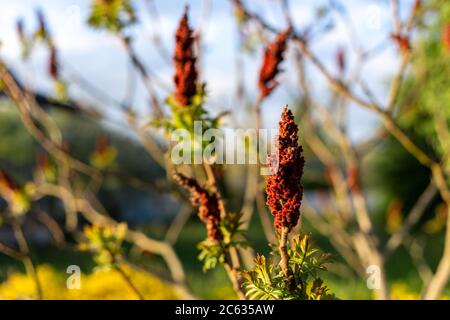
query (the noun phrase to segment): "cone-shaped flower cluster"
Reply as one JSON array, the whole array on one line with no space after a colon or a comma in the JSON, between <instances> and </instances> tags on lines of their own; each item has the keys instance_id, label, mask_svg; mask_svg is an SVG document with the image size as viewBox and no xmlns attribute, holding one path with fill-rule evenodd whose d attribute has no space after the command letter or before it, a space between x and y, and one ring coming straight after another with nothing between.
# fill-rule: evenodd
<instances>
[{"instance_id":1,"label":"cone-shaped flower cluster","mask_svg":"<svg viewBox=\"0 0 450 320\"><path fill-rule=\"evenodd\" d=\"M174 57L175 71L174 80L176 88L175 98L178 103L183 106L187 106L191 104L192 98L197 93L197 80L196 59L193 50L193 45L194 39L192 33L194 32L189 28L187 8L180 22L175 35L175 48Z\"/></svg>"},{"instance_id":2,"label":"cone-shaped flower cluster","mask_svg":"<svg viewBox=\"0 0 450 320\"><path fill-rule=\"evenodd\" d=\"M281 232L282 227L286 227L290 230L297 224L300 214L300 208L303 195L303 188L301 184L301 180L305 161L302 155L303 149L298 143L298 128L294 120L292 112L286 107L283 111L281 120L279 123L279 137L277 143L277 150L271 157L269 163L272 163L272 169L274 169L273 162L278 164L276 172L266 177L267 204L275 218L274 225L278 232Z\"/></svg>"},{"instance_id":3,"label":"cone-shaped flower cluster","mask_svg":"<svg viewBox=\"0 0 450 320\"><path fill-rule=\"evenodd\" d=\"M346 67L347 67L346 54L345 49L341 47L341 48L338 49L336 53L336 63L340 73L342 74L345 73Z\"/></svg>"},{"instance_id":4,"label":"cone-shaped flower cluster","mask_svg":"<svg viewBox=\"0 0 450 320\"><path fill-rule=\"evenodd\" d=\"M449 23L445 25L442 30L442 42L443 46L447 53L450 53L450 23Z\"/></svg>"},{"instance_id":5,"label":"cone-shaped flower cluster","mask_svg":"<svg viewBox=\"0 0 450 320\"><path fill-rule=\"evenodd\" d=\"M220 215L220 211L216 194L209 194L209 192L199 185L195 179L187 177L177 172L174 176L175 181L181 186L188 190L191 198L191 202L193 206L199 207L198 215L201 221L206 225L208 237L212 242L218 242L224 238L220 229L220 223L221 219Z\"/></svg>"},{"instance_id":6,"label":"cone-shaped flower cluster","mask_svg":"<svg viewBox=\"0 0 450 320\"><path fill-rule=\"evenodd\" d=\"M278 84L276 77L280 71L279 68L280 63L283 61L283 55L286 49L287 45L287 40L291 30L290 28L285 31L278 34L275 40L267 46L264 54L263 63L260 70L259 79L258 83L260 94L261 99L268 97Z\"/></svg>"}]
</instances>

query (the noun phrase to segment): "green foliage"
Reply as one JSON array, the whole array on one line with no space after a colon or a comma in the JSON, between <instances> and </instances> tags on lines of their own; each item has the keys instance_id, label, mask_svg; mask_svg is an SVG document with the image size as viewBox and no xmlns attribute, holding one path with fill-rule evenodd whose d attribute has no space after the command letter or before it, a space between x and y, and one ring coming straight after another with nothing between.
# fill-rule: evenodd
<instances>
[{"instance_id":1,"label":"green foliage","mask_svg":"<svg viewBox=\"0 0 450 320\"><path fill-rule=\"evenodd\" d=\"M450 1L429 0L423 3L424 7L420 12L417 20L420 33L412 44L411 66L404 80L397 100L398 110L396 110L398 121L402 128L413 141L435 159L441 158L444 152L442 144L437 134L437 119L443 120L450 124L450 53L444 47L442 41L442 28L450 22ZM372 156L372 168L366 171L371 172L365 181L383 197L378 197L379 212L385 212L390 203L394 200L402 203L403 212L408 212L429 182L430 171L422 165L393 137L389 137L377 148ZM430 207L435 206L440 199L436 199ZM431 207L427 212L433 212Z\"/></svg>"},{"instance_id":2,"label":"green foliage","mask_svg":"<svg viewBox=\"0 0 450 320\"><path fill-rule=\"evenodd\" d=\"M29 196L25 190L21 189L10 190L6 191L6 195L1 189L4 189L0 185L0 198L4 198L8 204L8 210L13 217L19 217L23 216L28 213L31 207L31 201Z\"/></svg>"},{"instance_id":3,"label":"green foliage","mask_svg":"<svg viewBox=\"0 0 450 320\"><path fill-rule=\"evenodd\" d=\"M223 244L225 248L242 246L241 247L248 245L247 244L244 233L246 233L242 227L243 223L242 218L242 213L228 212L226 217L221 222L221 230L224 238L223 240Z\"/></svg>"},{"instance_id":4,"label":"green foliage","mask_svg":"<svg viewBox=\"0 0 450 320\"><path fill-rule=\"evenodd\" d=\"M207 271L216 267L217 265L225 262L226 256L231 248L245 248L247 245L244 235L244 231L241 227L243 222L241 221L242 215L241 213L228 213L226 217L221 220L220 228L224 238L219 242L214 242L209 239L207 239L199 243L197 247L201 251L197 258L203 262L203 271Z\"/></svg>"},{"instance_id":5,"label":"green foliage","mask_svg":"<svg viewBox=\"0 0 450 320\"><path fill-rule=\"evenodd\" d=\"M184 143L189 143L191 161L195 162L195 155L203 155L204 148L211 142L203 139L205 132L210 129L217 129L222 119L229 112L223 112L214 117L210 116L203 106L206 96L206 89L204 84L198 88L197 93L192 99L192 103L187 106L180 105L172 94L166 99L166 103L171 109L170 115L164 116L160 119L152 119L147 125L165 129L167 136L179 129L179 132L175 132L175 136ZM183 152L188 148L183 148ZM189 134L187 137L184 135Z\"/></svg>"},{"instance_id":6,"label":"green foliage","mask_svg":"<svg viewBox=\"0 0 450 320\"><path fill-rule=\"evenodd\" d=\"M116 268L121 258L122 250L122 246L127 230L127 226L124 222L116 226L102 227L95 225L89 227L85 227L84 232L87 241L80 245L80 249L90 251L94 253L94 259L97 264L99 269L103 269L107 270Z\"/></svg>"},{"instance_id":7,"label":"green foliage","mask_svg":"<svg viewBox=\"0 0 450 320\"><path fill-rule=\"evenodd\" d=\"M225 262L226 257L226 253L224 249L220 243L216 243L210 240L211 239L206 239L198 244L198 248L200 251L198 258L203 264L203 271L205 272L209 270L214 269L217 265Z\"/></svg>"},{"instance_id":8,"label":"green foliage","mask_svg":"<svg viewBox=\"0 0 450 320\"><path fill-rule=\"evenodd\" d=\"M192 103L187 106L180 105L176 100L172 94L166 100L166 104L171 108L171 115L162 119L153 120L148 124L158 127L164 127L168 133L172 132L173 130L182 129L186 130L191 133L194 133L194 124L197 120L201 122L203 130L206 130L210 128L217 128L221 119L226 113L222 113L215 117L210 117L207 112L203 107L206 96L206 88L204 84L198 88L198 92L192 99Z\"/></svg>"},{"instance_id":9,"label":"green foliage","mask_svg":"<svg viewBox=\"0 0 450 320\"><path fill-rule=\"evenodd\" d=\"M377 192L377 196L379 211L384 213L395 198L402 203L402 211L406 212L413 206L417 199L429 183L429 177L430 173L428 169L422 165L407 151L403 147L394 137L388 137L384 143L376 150L370 159L370 163L371 169L365 178L366 185L369 185L373 191ZM417 137L414 141L419 141L421 137ZM408 181L408 183L403 182Z\"/></svg>"},{"instance_id":10,"label":"green foliage","mask_svg":"<svg viewBox=\"0 0 450 320\"><path fill-rule=\"evenodd\" d=\"M326 271L325 263L330 262L330 254L321 253L317 248L312 247L309 234L294 239L288 253L290 258L289 265L293 275L295 286L294 288L283 273L280 265L272 260L260 255L256 256L254 269L243 273L246 296L252 300L310 300L335 299L334 295L328 292L329 290L324 284L322 280L319 276L319 271Z\"/></svg>"},{"instance_id":11,"label":"green foliage","mask_svg":"<svg viewBox=\"0 0 450 320\"><path fill-rule=\"evenodd\" d=\"M57 100L63 102L67 102L68 100L68 87L66 82L61 80L57 80L55 81L54 82L54 87L55 95Z\"/></svg>"},{"instance_id":12,"label":"green foliage","mask_svg":"<svg viewBox=\"0 0 450 320\"><path fill-rule=\"evenodd\" d=\"M7 161L16 165L23 165L28 163L33 160L36 153L36 144L31 136L29 135L21 121L15 106L5 101L0 101L0 135L2 139L0 143L0 156L3 161Z\"/></svg>"},{"instance_id":13,"label":"green foliage","mask_svg":"<svg viewBox=\"0 0 450 320\"><path fill-rule=\"evenodd\" d=\"M22 216L26 214L30 209L31 205L31 201L25 191L19 190L15 190L12 194L8 202L10 212L11 212L13 216Z\"/></svg>"},{"instance_id":14,"label":"green foliage","mask_svg":"<svg viewBox=\"0 0 450 320\"><path fill-rule=\"evenodd\" d=\"M93 0L91 4L91 10L88 22L92 27L100 29L105 29L111 32L117 33L121 31L125 28L135 23L137 20L135 12L130 0Z\"/></svg>"},{"instance_id":15,"label":"green foliage","mask_svg":"<svg viewBox=\"0 0 450 320\"><path fill-rule=\"evenodd\" d=\"M410 75L406 80L400 99L401 103L405 106L401 120L402 124L426 142L429 149L438 154L442 155L443 151L436 132L436 117L443 117L450 126L450 80L449 76L450 70L450 52L444 48L442 37L442 30L450 21L450 2L440 1L430 1L428 4L428 15L422 17L422 33L418 42L414 44L412 62L412 71ZM426 19L431 15L434 19Z\"/></svg>"}]
</instances>

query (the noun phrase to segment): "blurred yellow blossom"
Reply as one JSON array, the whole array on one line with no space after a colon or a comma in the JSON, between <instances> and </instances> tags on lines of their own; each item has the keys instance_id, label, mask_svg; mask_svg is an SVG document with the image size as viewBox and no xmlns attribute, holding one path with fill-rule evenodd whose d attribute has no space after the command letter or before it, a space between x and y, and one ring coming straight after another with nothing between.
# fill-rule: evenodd
<instances>
[{"instance_id":1,"label":"blurred yellow blossom","mask_svg":"<svg viewBox=\"0 0 450 320\"><path fill-rule=\"evenodd\" d=\"M423 226L423 230L428 234L435 234L439 232L445 228L447 217L447 206L442 203L436 208L434 217L426 222Z\"/></svg>"},{"instance_id":2,"label":"blurred yellow blossom","mask_svg":"<svg viewBox=\"0 0 450 320\"><path fill-rule=\"evenodd\" d=\"M121 276L116 272L112 271L100 271L90 274L81 274L81 288L71 290L66 287L66 281L69 275L57 272L55 269L47 265L38 266L38 274L42 287L44 299L67 300L74 300L97 299L103 300L136 299L136 296L123 280ZM137 271L126 268L127 272L134 283L146 299L177 299L176 295L170 287L159 280L142 271ZM10 275L6 281L0 285L0 299L31 299L35 294L35 286L31 277L21 273L15 273Z\"/></svg>"},{"instance_id":3,"label":"blurred yellow blossom","mask_svg":"<svg viewBox=\"0 0 450 320\"><path fill-rule=\"evenodd\" d=\"M124 222L119 224L103 227L97 226L99 225L86 226L83 231L87 241L80 245L80 249L90 251L95 254L94 258L99 268L109 268L114 267L114 264L117 263L121 255L121 247L127 231L127 226Z\"/></svg>"},{"instance_id":4,"label":"blurred yellow blossom","mask_svg":"<svg viewBox=\"0 0 450 320\"><path fill-rule=\"evenodd\" d=\"M392 286L391 287L391 299L396 300L420 300L421 298L420 293L416 292L415 292L409 288L407 284L403 282L394 282ZM441 295L440 299L446 300L450 299L450 297L446 295Z\"/></svg>"}]
</instances>

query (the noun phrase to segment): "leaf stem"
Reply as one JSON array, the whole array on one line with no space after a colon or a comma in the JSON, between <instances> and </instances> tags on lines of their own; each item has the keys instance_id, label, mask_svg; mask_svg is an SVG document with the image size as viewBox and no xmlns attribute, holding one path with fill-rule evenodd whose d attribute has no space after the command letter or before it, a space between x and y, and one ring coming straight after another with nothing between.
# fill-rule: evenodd
<instances>
[{"instance_id":1,"label":"leaf stem","mask_svg":"<svg viewBox=\"0 0 450 320\"><path fill-rule=\"evenodd\" d=\"M288 238L289 231L288 227L283 226L281 232L279 244L279 250L281 258L280 264L281 266L282 271L289 283L289 288L291 291L295 289L296 283L295 285L295 280L291 270L289 266L289 255L287 250Z\"/></svg>"},{"instance_id":2,"label":"leaf stem","mask_svg":"<svg viewBox=\"0 0 450 320\"><path fill-rule=\"evenodd\" d=\"M136 295L138 296L139 300L145 300L145 298L144 297L133 283L130 278L120 266L118 266L117 265L116 270L121 276Z\"/></svg>"},{"instance_id":3,"label":"leaf stem","mask_svg":"<svg viewBox=\"0 0 450 320\"><path fill-rule=\"evenodd\" d=\"M19 246L20 252L23 256L21 259L25 267L26 271L32 278L35 284L36 292L36 298L41 301L42 297L42 290L40 282L38 277L36 268L30 256L30 252L29 247L21 227L17 222L14 222L13 225L14 234L17 242Z\"/></svg>"}]
</instances>

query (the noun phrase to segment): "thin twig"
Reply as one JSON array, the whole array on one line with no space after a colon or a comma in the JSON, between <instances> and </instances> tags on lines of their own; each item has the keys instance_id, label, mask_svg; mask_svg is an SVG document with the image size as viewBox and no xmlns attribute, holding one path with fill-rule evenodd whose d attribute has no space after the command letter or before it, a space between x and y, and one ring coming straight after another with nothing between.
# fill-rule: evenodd
<instances>
[{"instance_id":1,"label":"thin twig","mask_svg":"<svg viewBox=\"0 0 450 320\"><path fill-rule=\"evenodd\" d=\"M130 278L126 273L120 266L116 266L115 269L121 276L136 295L139 299L140 300L145 300L145 298L144 297L133 283Z\"/></svg>"}]
</instances>

